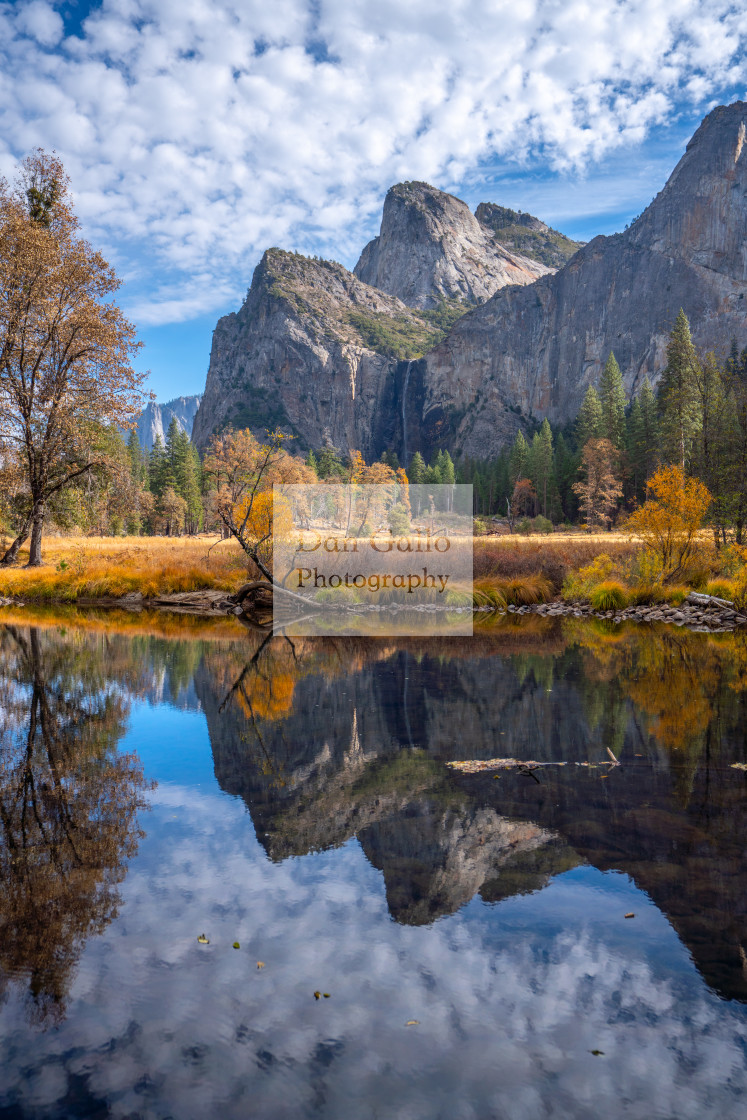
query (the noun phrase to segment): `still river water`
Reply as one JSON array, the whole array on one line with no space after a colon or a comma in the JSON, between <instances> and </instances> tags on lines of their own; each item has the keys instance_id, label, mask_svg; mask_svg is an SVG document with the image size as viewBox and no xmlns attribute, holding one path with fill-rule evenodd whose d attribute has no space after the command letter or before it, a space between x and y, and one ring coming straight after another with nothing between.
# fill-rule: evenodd
<instances>
[{"instance_id":1,"label":"still river water","mask_svg":"<svg viewBox=\"0 0 747 1120\"><path fill-rule=\"evenodd\" d=\"M731 765L747 762L747 637L532 617L504 620L461 640L264 640L233 620L16 612L0 619L0 1117L5 1120L48 1118L389 1118L463 1120L618 1117L727 1120L747 1115L747 772ZM471 775L447 768L445 761L500 757L569 764Z\"/></svg>"}]
</instances>

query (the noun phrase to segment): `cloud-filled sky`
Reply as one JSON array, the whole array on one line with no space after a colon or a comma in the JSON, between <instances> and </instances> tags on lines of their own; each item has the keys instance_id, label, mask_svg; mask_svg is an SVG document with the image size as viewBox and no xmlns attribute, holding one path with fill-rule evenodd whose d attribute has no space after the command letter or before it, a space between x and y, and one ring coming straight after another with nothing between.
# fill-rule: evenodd
<instances>
[{"instance_id":1,"label":"cloud-filled sky","mask_svg":"<svg viewBox=\"0 0 747 1120\"><path fill-rule=\"evenodd\" d=\"M105 250L125 282L121 300L148 345L141 364L153 370L153 386L161 398L203 389L212 326L218 316L239 306L262 250L271 245L334 257L350 267L378 225L383 195L392 182L422 178L475 204L483 199L523 208L580 238L620 228L659 190L700 118L712 105L746 96L747 32L743 3L714 0L376 0L103 0L97 4L71 0L0 0L0 172L10 175L17 160L37 145L60 153L71 177L78 212L91 242Z\"/></svg>"}]
</instances>

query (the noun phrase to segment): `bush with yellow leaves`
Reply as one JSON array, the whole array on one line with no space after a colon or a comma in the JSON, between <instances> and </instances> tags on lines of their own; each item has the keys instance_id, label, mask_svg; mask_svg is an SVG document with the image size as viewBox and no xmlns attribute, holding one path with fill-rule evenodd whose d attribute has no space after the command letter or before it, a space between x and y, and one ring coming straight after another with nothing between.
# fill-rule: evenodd
<instances>
[{"instance_id":1,"label":"bush with yellow leaves","mask_svg":"<svg viewBox=\"0 0 747 1120\"><path fill-rule=\"evenodd\" d=\"M645 549L660 566L660 578L663 583L672 583L676 579L684 578L697 553L698 535L712 499L709 491L699 480L685 477L681 468L675 465L660 468L649 481L650 498L630 515L624 527L626 533L642 541Z\"/></svg>"}]
</instances>

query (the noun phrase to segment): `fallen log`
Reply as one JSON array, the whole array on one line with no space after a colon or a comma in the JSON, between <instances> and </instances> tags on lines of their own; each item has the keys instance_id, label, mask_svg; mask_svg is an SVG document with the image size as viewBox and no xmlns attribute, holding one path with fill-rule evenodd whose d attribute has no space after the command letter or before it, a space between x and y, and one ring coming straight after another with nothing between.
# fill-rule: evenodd
<instances>
[{"instance_id":1,"label":"fallen log","mask_svg":"<svg viewBox=\"0 0 747 1120\"><path fill-rule=\"evenodd\" d=\"M620 766L614 755L612 762L590 763L586 762L580 763L559 762L541 763L532 758L522 761L522 758L469 758L462 762L453 762L445 764L463 774L481 774L485 771L492 771L498 769L535 769L541 766L586 766L594 770L599 766Z\"/></svg>"},{"instance_id":2,"label":"fallen log","mask_svg":"<svg viewBox=\"0 0 747 1120\"><path fill-rule=\"evenodd\" d=\"M734 602L730 601L702 593L698 593L693 591L688 594L686 601L699 606L716 606L733 610L734 608Z\"/></svg>"}]
</instances>

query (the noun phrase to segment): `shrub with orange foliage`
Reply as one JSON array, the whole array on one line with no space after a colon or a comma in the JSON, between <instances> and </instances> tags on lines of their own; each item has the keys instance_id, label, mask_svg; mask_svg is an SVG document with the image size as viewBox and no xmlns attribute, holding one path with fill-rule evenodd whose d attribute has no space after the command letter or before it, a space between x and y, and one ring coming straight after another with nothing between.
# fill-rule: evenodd
<instances>
[{"instance_id":1,"label":"shrub with orange foliage","mask_svg":"<svg viewBox=\"0 0 747 1120\"><path fill-rule=\"evenodd\" d=\"M708 490L698 479L686 478L680 466L672 465L658 470L649 481L649 500L630 515L624 528L628 534L641 540L648 551L655 556L660 568L662 582L671 582L682 574L693 556L701 526L712 499Z\"/></svg>"}]
</instances>

